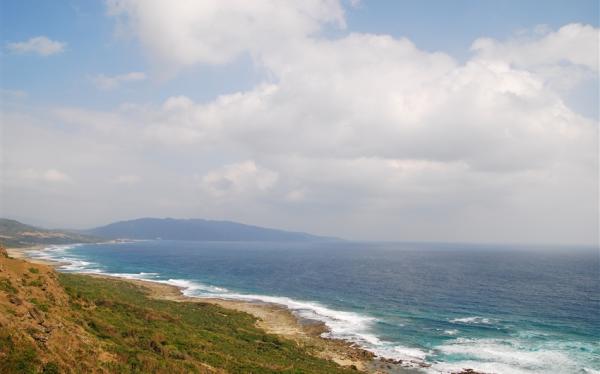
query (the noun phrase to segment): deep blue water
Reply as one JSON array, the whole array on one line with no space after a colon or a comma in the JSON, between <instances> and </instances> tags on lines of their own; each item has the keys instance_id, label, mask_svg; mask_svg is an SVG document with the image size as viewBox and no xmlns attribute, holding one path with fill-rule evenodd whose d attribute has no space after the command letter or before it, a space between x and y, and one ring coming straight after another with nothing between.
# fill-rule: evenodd
<instances>
[{"instance_id":1,"label":"deep blue water","mask_svg":"<svg viewBox=\"0 0 600 374\"><path fill-rule=\"evenodd\" d=\"M432 364L431 372L447 372L468 367L495 373L591 373L600 371L600 260L597 248L520 247L443 244L327 242L316 243L198 242L164 241L145 241L128 243L84 245L72 247L50 247L36 255L72 262L64 271L113 273L121 276L159 281L185 287L187 295L255 299L285 304L301 317L320 320L330 327L332 336L354 341L384 356Z\"/></svg>"}]
</instances>

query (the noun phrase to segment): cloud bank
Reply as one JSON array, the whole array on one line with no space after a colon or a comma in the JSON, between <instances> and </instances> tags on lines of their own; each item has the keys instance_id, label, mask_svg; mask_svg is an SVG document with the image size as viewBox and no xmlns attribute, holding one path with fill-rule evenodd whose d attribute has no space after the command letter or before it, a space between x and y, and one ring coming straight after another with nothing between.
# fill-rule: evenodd
<instances>
[{"instance_id":1,"label":"cloud bank","mask_svg":"<svg viewBox=\"0 0 600 374\"><path fill-rule=\"evenodd\" d=\"M566 105L570 88L598 77L598 28L572 23L557 30L539 29L507 40L477 39L472 44L472 55L464 64L442 52L424 51L407 39L383 35L343 32L345 21L343 6L337 1L316 0L301 2L262 1L258 2L183 1L176 7L162 1L109 1L109 14L115 18L120 33L139 41L154 64L172 72L197 64L226 65L246 54L265 72L264 81L251 89L222 95L200 103L183 95L167 98L162 105L126 104L107 113L77 108L54 108L46 119L12 113L7 116L6 189L22 199L42 192L52 195L58 207L66 194L90 207L89 223L147 215L196 216L227 219L361 239L496 241L513 242L598 243L598 123ZM33 166L64 169L73 181L60 192L24 184L18 172ZM96 200L117 202L111 212L88 202L92 195L81 188L92 185ZM48 143L63 150L63 154L82 154L80 160L50 153ZM135 183L144 180L143 188L124 190L114 186ZM331 26L345 35L325 37ZM39 153L23 152L23 148L47 153L42 162Z\"/></svg>"}]
</instances>

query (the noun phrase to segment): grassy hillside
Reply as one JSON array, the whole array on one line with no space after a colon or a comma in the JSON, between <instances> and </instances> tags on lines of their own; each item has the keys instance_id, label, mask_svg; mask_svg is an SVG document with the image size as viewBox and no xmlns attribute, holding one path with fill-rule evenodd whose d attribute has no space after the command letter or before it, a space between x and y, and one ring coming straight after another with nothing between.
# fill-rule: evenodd
<instances>
[{"instance_id":1,"label":"grassy hillside","mask_svg":"<svg viewBox=\"0 0 600 374\"><path fill-rule=\"evenodd\" d=\"M64 244L90 242L100 241L96 237L60 230L47 230L24 224L14 220L0 218L0 245L8 247L23 247L41 244Z\"/></svg>"},{"instance_id":2,"label":"grassy hillside","mask_svg":"<svg viewBox=\"0 0 600 374\"><path fill-rule=\"evenodd\" d=\"M250 315L203 303L183 303L151 299L144 288L123 281L68 274L57 274L50 267L7 258L0 252L0 373L50 373L65 372L88 373L324 373L350 373L354 371L315 357L294 343L266 333L255 326L255 319Z\"/></svg>"}]
</instances>

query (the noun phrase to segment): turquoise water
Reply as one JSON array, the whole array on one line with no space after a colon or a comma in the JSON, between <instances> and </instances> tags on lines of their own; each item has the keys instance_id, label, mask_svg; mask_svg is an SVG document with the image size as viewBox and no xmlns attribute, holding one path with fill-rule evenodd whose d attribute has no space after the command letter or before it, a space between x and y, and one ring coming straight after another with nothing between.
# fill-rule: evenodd
<instances>
[{"instance_id":1,"label":"turquoise water","mask_svg":"<svg viewBox=\"0 0 600 374\"><path fill-rule=\"evenodd\" d=\"M409 367L424 362L432 365L425 372L444 373L467 368L496 373L600 373L600 262L597 248L559 247L528 247L414 243L373 243L341 242L287 243L144 241L140 242L53 247L37 252L35 256L70 262L62 271L107 273L130 278L145 279L182 286L186 295L269 301L286 305L301 317L323 321L331 328L327 335L355 342L381 356L403 360Z\"/></svg>"}]
</instances>

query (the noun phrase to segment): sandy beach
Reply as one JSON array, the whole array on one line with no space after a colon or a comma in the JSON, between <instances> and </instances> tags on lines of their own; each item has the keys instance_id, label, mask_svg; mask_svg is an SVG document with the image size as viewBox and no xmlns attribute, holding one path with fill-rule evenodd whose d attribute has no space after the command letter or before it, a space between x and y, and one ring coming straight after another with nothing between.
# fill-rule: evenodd
<instances>
[{"instance_id":1,"label":"sandy beach","mask_svg":"<svg viewBox=\"0 0 600 374\"><path fill-rule=\"evenodd\" d=\"M46 265L57 266L61 266L57 262L49 261L33 258L28 256L28 252L35 250L39 250L44 248L48 246L42 245L38 245L34 246L18 248L6 248L7 253L14 258L25 259L30 262L35 263Z\"/></svg>"},{"instance_id":2,"label":"sandy beach","mask_svg":"<svg viewBox=\"0 0 600 374\"><path fill-rule=\"evenodd\" d=\"M214 298L203 298L184 296L180 287L143 280L130 279L99 274L85 274L89 276L110 279L116 279L134 284L145 289L152 298L181 302L210 303L218 305L224 308L244 312L252 315L257 318L257 326L268 332L291 340L310 351L313 355L333 361L343 366L350 366L362 371L372 373L415 373L414 369L402 367L401 363L383 359L377 359L373 353L342 340L325 338L320 335L328 330L322 322L304 320L297 317L283 305L260 302L231 300ZM44 248L44 246L32 246L21 248L7 248L8 254L12 257L57 268L61 263L28 257L28 252Z\"/></svg>"}]
</instances>

